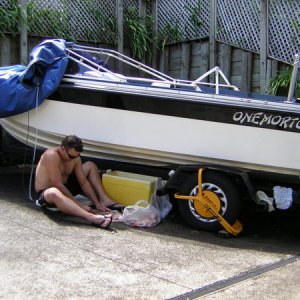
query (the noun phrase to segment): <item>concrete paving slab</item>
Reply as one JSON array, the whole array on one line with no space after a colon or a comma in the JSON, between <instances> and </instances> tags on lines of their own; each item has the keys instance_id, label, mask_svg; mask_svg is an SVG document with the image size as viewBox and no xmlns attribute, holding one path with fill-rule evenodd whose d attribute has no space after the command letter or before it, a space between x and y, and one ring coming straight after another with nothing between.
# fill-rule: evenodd
<instances>
[{"instance_id":1,"label":"concrete paving slab","mask_svg":"<svg viewBox=\"0 0 300 300\"><path fill-rule=\"evenodd\" d=\"M15 168L9 169L0 169L0 298L7 299L25 298L30 299L44 298L49 299L165 299L192 299L203 297L209 299L230 299L239 293L240 300L249 295L254 299L263 298L266 294L270 297L300 296L298 281L299 276L298 265L298 254L300 250L299 236L295 230L287 235L272 233L272 229L262 228L259 218L251 223L240 238L222 239L211 233L197 231L187 227L173 214L156 227L148 229L138 229L129 227L121 223L113 223L114 231L101 230L93 227L84 221L58 213L45 213L32 202L27 200L26 191L28 180L28 172L23 173L22 168ZM266 219L263 224L269 226L271 222Z\"/></svg>"},{"instance_id":2,"label":"concrete paving slab","mask_svg":"<svg viewBox=\"0 0 300 300\"><path fill-rule=\"evenodd\" d=\"M277 300L283 299L296 300L300 299L300 260L279 268L254 277L242 282L204 296L200 298L206 300L221 299L225 300L236 299L264 299L268 300L272 299Z\"/></svg>"}]
</instances>

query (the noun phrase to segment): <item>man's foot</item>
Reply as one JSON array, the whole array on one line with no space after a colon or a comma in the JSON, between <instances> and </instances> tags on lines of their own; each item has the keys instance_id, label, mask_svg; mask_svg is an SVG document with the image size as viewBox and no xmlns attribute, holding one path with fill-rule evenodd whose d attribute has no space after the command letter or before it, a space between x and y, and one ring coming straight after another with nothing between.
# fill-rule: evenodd
<instances>
[{"instance_id":1,"label":"man's foot","mask_svg":"<svg viewBox=\"0 0 300 300\"><path fill-rule=\"evenodd\" d=\"M103 212L110 212L112 210L116 210L122 213L125 207L124 205L118 203L114 203L112 204L100 204L97 208L94 204L90 206L93 210L97 210Z\"/></svg>"},{"instance_id":2,"label":"man's foot","mask_svg":"<svg viewBox=\"0 0 300 300\"><path fill-rule=\"evenodd\" d=\"M109 227L112 222L113 216L111 215L103 215L105 216L97 215L101 217L100 219L99 217L99 222L92 222L92 225L96 227L98 227L104 229Z\"/></svg>"},{"instance_id":3,"label":"man's foot","mask_svg":"<svg viewBox=\"0 0 300 300\"><path fill-rule=\"evenodd\" d=\"M112 210L116 210L122 213L123 213L123 211L125 207L124 205L117 203L115 203L109 206L106 207Z\"/></svg>"}]
</instances>

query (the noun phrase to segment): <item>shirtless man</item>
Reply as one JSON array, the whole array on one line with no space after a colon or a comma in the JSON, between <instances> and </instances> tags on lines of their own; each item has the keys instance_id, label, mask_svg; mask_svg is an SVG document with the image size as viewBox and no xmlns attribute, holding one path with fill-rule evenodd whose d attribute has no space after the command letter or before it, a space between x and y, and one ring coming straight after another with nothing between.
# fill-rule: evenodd
<instances>
[{"instance_id":1,"label":"shirtless man","mask_svg":"<svg viewBox=\"0 0 300 300\"><path fill-rule=\"evenodd\" d=\"M62 141L61 146L46 150L42 156L36 168L35 185L35 189L39 196L37 204L43 207L55 207L67 214L83 218L89 221L93 224L102 228L106 228L111 224L112 218L112 214L108 214L103 216L95 214L92 208L79 202L75 197L79 188L81 188L83 194L89 198L93 203L96 209L107 212L111 211L108 207L117 208L118 204L111 200L105 192L100 178L97 166L91 162L86 162L82 164L80 153L83 149L82 140L75 136L67 136ZM71 180L73 175L77 182L72 185Z\"/></svg>"}]
</instances>

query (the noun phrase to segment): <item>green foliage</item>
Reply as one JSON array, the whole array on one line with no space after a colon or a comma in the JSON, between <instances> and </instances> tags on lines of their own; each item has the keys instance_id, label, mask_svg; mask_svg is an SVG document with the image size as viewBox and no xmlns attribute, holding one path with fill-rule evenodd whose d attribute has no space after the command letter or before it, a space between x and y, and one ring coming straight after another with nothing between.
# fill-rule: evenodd
<instances>
[{"instance_id":1,"label":"green foliage","mask_svg":"<svg viewBox=\"0 0 300 300\"><path fill-rule=\"evenodd\" d=\"M84 26L84 28L81 28L82 34L88 41L95 41L95 33L105 31L104 24L104 19L102 14L100 10L99 9L94 7L93 3L90 1L86 3L88 13L91 18L92 19L96 21L94 26ZM79 24L80 22L84 23L84 15L79 14L76 18Z\"/></svg>"},{"instance_id":2,"label":"green foliage","mask_svg":"<svg viewBox=\"0 0 300 300\"><path fill-rule=\"evenodd\" d=\"M183 36L179 29L178 22L174 24L168 23L156 36L153 30L154 19L151 16L139 17L137 8L134 6L129 6L124 12L124 36L131 50L134 57L141 59L146 56L150 58L151 54L152 45L155 44L157 48L163 51L167 43L172 43L179 42ZM68 11L67 5L62 5L67 8L62 11L57 7L51 6L41 8L34 0L29 0L27 4L27 17L26 22L29 32L36 31L41 33L45 36L54 37L58 37L70 40L77 41L72 34L71 25L72 17ZM96 25L90 26L88 25L80 29L83 35L90 41L95 41L97 33L109 34L113 43L117 44L117 23L116 16L104 17L101 10L95 6L94 0L86 0L85 6ZM22 20L21 7L17 4L17 0L11 0L8 6L0 5L0 36L4 36L5 32L13 33L15 34L19 32L19 21ZM200 7L196 6L191 14L193 24L198 25L200 24L196 17L198 14ZM79 19L85 16L80 13L75 18Z\"/></svg>"},{"instance_id":3,"label":"green foliage","mask_svg":"<svg viewBox=\"0 0 300 300\"><path fill-rule=\"evenodd\" d=\"M97 6L94 0L86 0L85 6L91 19L93 20L93 24L89 24L82 29L84 37L89 41L98 42L97 38L100 32L100 36L105 35L109 35L110 38L113 44L117 44L117 25L116 18L113 14L108 17L104 16L101 9ZM77 17L77 22L79 18L85 18L80 13ZM85 23L84 20L83 20L82 24Z\"/></svg>"},{"instance_id":4,"label":"green foliage","mask_svg":"<svg viewBox=\"0 0 300 300\"><path fill-rule=\"evenodd\" d=\"M293 43L297 45L298 41L298 38L300 33L300 29L299 25L297 21L293 20L290 25L293 29L293 34L292 32L291 37L292 43ZM299 12L297 16L299 19L300 14Z\"/></svg>"},{"instance_id":5,"label":"green foliage","mask_svg":"<svg viewBox=\"0 0 300 300\"><path fill-rule=\"evenodd\" d=\"M44 35L52 37L58 37L66 39L75 40L75 39L70 33L70 17L67 12L62 13L57 9L46 8L38 9L35 4L35 0L31 0L27 6L27 17L29 30L32 28L37 28L42 27L43 29Z\"/></svg>"},{"instance_id":6,"label":"green foliage","mask_svg":"<svg viewBox=\"0 0 300 300\"><path fill-rule=\"evenodd\" d=\"M150 17L142 18L138 16L137 8L131 6L125 11L124 26L125 32L128 37L128 42L134 56L141 59L145 56L145 54L149 56L151 53L151 45L153 32L152 31L153 19Z\"/></svg>"},{"instance_id":7,"label":"green foliage","mask_svg":"<svg viewBox=\"0 0 300 300\"><path fill-rule=\"evenodd\" d=\"M111 15L107 18L106 19L106 30L108 31L110 36L112 40L114 45L117 45L117 35L118 37L117 21L116 16L112 15Z\"/></svg>"},{"instance_id":8,"label":"green foliage","mask_svg":"<svg viewBox=\"0 0 300 300\"><path fill-rule=\"evenodd\" d=\"M21 9L19 5L17 4L17 0L10 0L8 5L6 6L1 6L0 9L0 37L5 35L5 32L10 33L14 35L18 33L19 33L19 27L18 29L19 21L21 18Z\"/></svg>"},{"instance_id":9,"label":"green foliage","mask_svg":"<svg viewBox=\"0 0 300 300\"><path fill-rule=\"evenodd\" d=\"M271 95L275 95L288 96L289 87L292 75L293 69L292 67L289 67L284 70L280 72L270 80L270 87L268 93ZM300 83L299 80L296 86L296 97L300 97Z\"/></svg>"},{"instance_id":10,"label":"green foliage","mask_svg":"<svg viewBox=\"0 0 300 300\"><path fill-rule=\"evenodd\" d=\"M178 26L178 24L176 21L175 25L173 25L169 23L166 24L160 32L159 31L156 38L157 48L160 49L162 51L164 51L166 44L171 43L176 43L182 40L182 36L183 36Z\"/></svg>"},{"instance_id":11,"label":"green foliage","mask_svg":"<svg viewBox=\"0 0 300 300\"><path fill-rule=\"evenodd\" d=\"M203 25L203 23L200 17L201 15L201 9L202 11L201 4L201 0L198 0L197 4L195 6L191 7L189 5L185 4L185 9L189 11L190 15L190 19L192 24L193 24L194 28L196 28L202 25Z\"/></svg>"}]
</instances>

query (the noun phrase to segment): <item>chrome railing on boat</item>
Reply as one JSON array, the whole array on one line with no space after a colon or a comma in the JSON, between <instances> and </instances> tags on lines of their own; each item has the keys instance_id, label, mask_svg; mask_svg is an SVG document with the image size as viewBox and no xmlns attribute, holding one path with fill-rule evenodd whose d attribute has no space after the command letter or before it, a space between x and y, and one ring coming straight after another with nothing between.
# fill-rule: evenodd
<instances>
[{"instance_id":1,"label":"chrome railing on boat","mask_svg":"<svg viewBox=\"0 0 300 300\"><path fill-rule=\"evenodd\" d=\"M229 80L227 79L225 75L221 70L221 69L217 66L205 73L197 79L191 83L194 84L200 83L203 85L211 85L211 83L201 81L214 73L215 77L215 83L212 85L214 85L216 90L216 94L219 94L219 88L222 87L232 88L234 90L238 91L239 89L235 86L230 84ZM220 81L219 75L221 75L221 76L225 82L225 84L221 84Z\"/></svg>"},{"instance_id":2,"label":"chrome railing on boat","mask_svg":"<svg viewBox=\"0 0 300 300\"><path fill-rule=\"evenodd\" d=\"M220 88L225 88L239 91L237 87L231 84L219 67L215 67L193 81L178 79L176 79L127 56L111 49L97 48L88 46L84 46L75 44L71 44L67 49L68 54L70 59L92 71L97 72L100 76L104 72L110 74L120 82L128 81L132 81L144 83L150 83L154 86L165 87L187 87L192 88L197 91L201 91L201 86L207 86L215 88L215 94L219 94ZM119 74L112 71L105 67L110 58L116 59L116 60L154 77L156 79L148 78L131 77ZM86 53L106 56L107 58L104 65L100 65L83 56L83 53ZM215 82L203 81L213 74L214 76ZM220 76L224 80L224 84L220 82Z\"/></svg>"}]
</instances>

